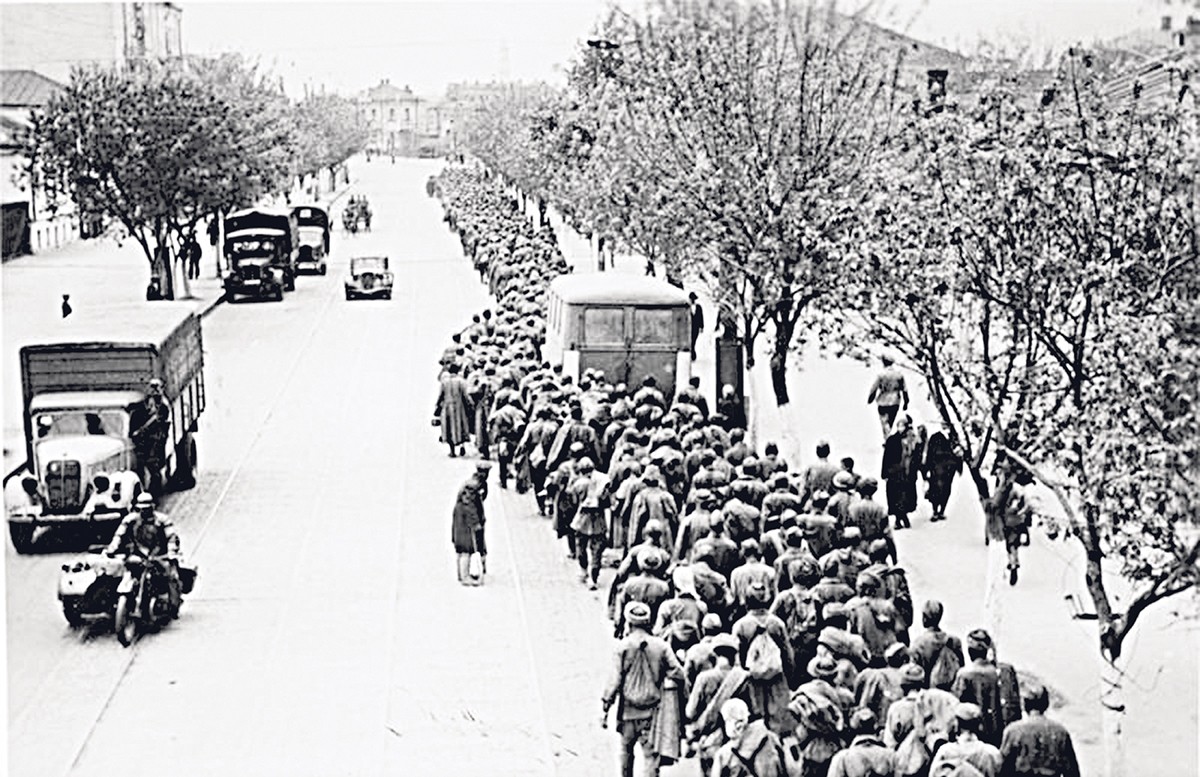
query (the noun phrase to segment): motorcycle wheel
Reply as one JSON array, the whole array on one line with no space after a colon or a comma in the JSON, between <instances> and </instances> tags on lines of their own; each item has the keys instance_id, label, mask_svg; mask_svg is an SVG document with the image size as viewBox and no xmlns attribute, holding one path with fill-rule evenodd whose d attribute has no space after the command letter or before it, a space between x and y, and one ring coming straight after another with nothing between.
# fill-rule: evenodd
<instances>
[{"instance_id":1,"label":"motorcycle wheel","mask_svg":"<svg viewBox=\"0 0 1200 777\"><path fill-rule=\"evenodd\" d=\"M130 594L122 594L118 599L115 614L114 629L120 643L126 647L130 646L136 637L138 628L133 612L134 600Z\"/></svg>"},{"instance_id":2,"label":"motorcycle wheel","mask_svg":"<svg viewBox=\"0 0 1200 777\"><path fill-rule=\"evenodd\" d=\"M63 614L70 627L77 628L83 624L84 620L82 616L82 608L78 599L72 597L61 601Z\"/></svg>"}]
</instances>

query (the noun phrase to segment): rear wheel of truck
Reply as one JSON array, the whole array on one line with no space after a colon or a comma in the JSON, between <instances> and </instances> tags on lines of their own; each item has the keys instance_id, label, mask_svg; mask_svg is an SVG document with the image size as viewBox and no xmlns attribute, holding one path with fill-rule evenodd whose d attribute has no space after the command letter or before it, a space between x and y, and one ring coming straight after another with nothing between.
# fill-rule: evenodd
<instances>
[{"instance_id":1,"label":"rear wheel of truck","mask_svg":"<svg viewBox=\"0 0 1200 777\"><path fill-rule=\"evenodd\" d=\"M9 523L10 537L14 547L18 554L27 554L32 551L35 528L34 524L14 523Z\"/></svg>"},{"instance_id":2,"label":"rear wheel of truck","mask_svg":"<svg viewBox=\"0 0 1200 777\"><path fill-rule=\"evenodd\" d=\"M178 447L176 455L175 485L178 490L185 490L193 488L196 484L197 460L197 447L193 436L189 433Z\"/></svg>"}]
</instances>

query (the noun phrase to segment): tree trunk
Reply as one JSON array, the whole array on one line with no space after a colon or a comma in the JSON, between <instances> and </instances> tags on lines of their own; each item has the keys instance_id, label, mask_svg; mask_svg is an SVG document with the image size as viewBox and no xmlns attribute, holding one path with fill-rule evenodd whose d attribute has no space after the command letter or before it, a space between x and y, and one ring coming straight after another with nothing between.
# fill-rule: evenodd
<instances>
[{"instance_id":1,"label":"tree trunk","mask_svg":"<svg viewBox=\"0 0 1200 777\"><path fill-rule=\"evenodd\" d=\"M1122 673L1118 658L1110 662L1103 654L1099 652L1100 668L1100 695L1103 742L1107 777L1125 777L1127 773L1123 728L1125 712L1125 697Z\"/></svg>"},{"instance_id":2,"label":"tree trunk","mask_svg":"<svg viewBox=\"0 0 1200 777\"><path fill-rule=\"evenodd\" d=\"M744 341L746 368L749 369L755 367L755 352L756 340L759 333L753 327L753 318L748 314L744 314L743 319Z\"/></svg>"},{"instance_id":3,"label":"tree trunk","mask_svg":"<svg viewBox=\"0 0 1200 777\"><path fill-rule=\"evenodd\" d=\"M775 334L773 349L770 366L775 397L778 407L790 403L790 398L787 383L787 368L789 348L795 329L795 320L792 313L788 313L776 319Z\"/></svg>"}]
</instances>

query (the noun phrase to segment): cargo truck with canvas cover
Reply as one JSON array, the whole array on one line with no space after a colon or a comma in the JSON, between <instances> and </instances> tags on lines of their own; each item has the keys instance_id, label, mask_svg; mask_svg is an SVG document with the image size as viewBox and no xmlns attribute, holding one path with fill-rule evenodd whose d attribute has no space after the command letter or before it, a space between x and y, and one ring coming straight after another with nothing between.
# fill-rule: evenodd
<instances>
[{"instance_id":1,"label":"cargo truck with canvas cover","mask_svg":"<svg viewBox=\"0 0 1200 777\"><path fill-rule=\"evenodd\" d=\"M91 314L81 311L63 320L54 338L20 348L20 360L26 457L25 472L5 489L10 535L17 552L29 552L37 526L85 525L122 519L141 490L157 491L168 482L185 488L195 484L197 422L206 404L200 317L169 303L140 303ZM151 449L139 435L147 427L147 392L161 390L159 422L155 422Z\"/></svg>"},{"instance_id":2,"label":"cargo truck with canvas cover","mask_svg":"<svg viewBox=\"0 0 1200 777\"><path fill-rule=\"evenodd\" d=\"M225 236L224 253L229 269L223 281L224 290L230 301L238 295L252 296L282 300L284 291L294 290L300 243L299 229L295 215L289 211L279 211L263 209L249 209L230 214L224 221Z\"/></svg>"}]
</instances>

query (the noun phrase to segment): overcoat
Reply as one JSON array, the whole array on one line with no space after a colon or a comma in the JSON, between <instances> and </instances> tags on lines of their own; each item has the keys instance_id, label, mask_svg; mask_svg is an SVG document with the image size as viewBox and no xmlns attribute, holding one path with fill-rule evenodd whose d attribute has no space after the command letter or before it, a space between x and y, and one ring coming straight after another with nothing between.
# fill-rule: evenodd
<instances>
[{"instance_id":1,"label":"overcoat","mask_svg":"<svg viewBox=\"0 0 1200 777\"><path fill-rule=\"evenodd\" d=\"M462 377L455 375L448 375L442 379L439 399L441 432L443 441L456 446L469 441L472 422L472 417L467 385Z\"/></svg>"},{"instance_id":2,"label":"overcoat","mask_svg":"<svg viewBox=\"0 0 1200 777\"><path fill-rule=\"evenodd\" d=\"M476 531L483 526L485 519L483 503L484 494L478 481L473 476L460 488L452 516L452 542L457 553L473 553L476 549Z\"/></svg>"}]
</instances>

